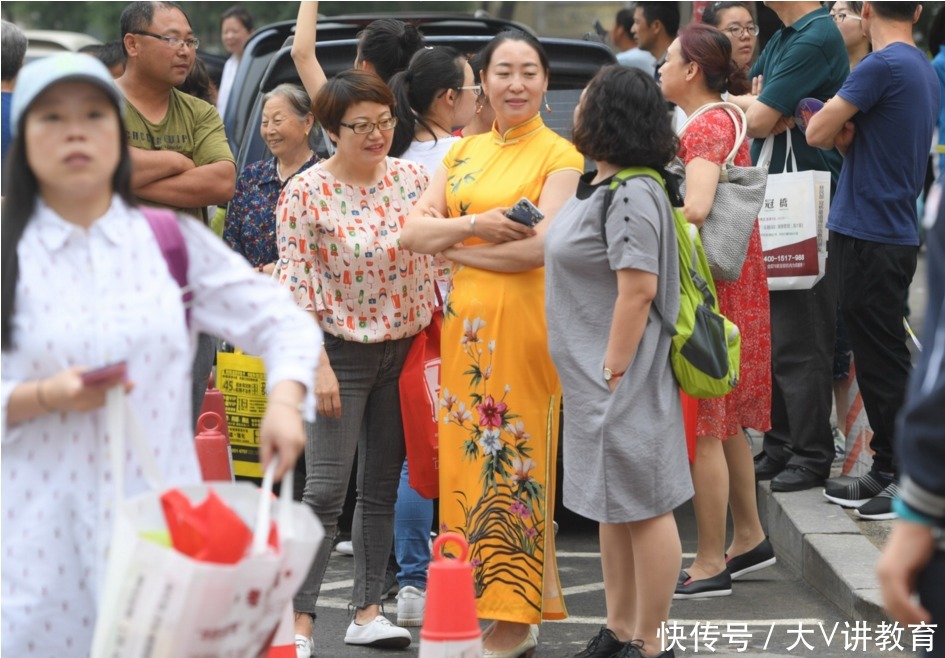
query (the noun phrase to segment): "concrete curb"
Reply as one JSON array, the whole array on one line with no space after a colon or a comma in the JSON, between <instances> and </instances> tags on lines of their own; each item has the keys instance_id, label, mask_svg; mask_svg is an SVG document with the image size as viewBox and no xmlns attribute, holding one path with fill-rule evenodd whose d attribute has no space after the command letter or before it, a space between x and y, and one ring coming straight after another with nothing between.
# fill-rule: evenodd
<instances>
[{"instance_id":1,"label":"concrete curb","mask_svg":"<svg viewBox=\"0 0 945 658\"><path fill-rule=\"evenodd\" d=\"M872 625L891 621L883 609L875 575L875 566L881 553L870 540L863 536L856 524L841 507L830 503L823 497L822 488L790 493L772 493L769 482L758 482L758 499L760 516L779 559L802 577L810 585L838 607L845 615L854 620L863 620Z\"/></svg>"}]
</instances>

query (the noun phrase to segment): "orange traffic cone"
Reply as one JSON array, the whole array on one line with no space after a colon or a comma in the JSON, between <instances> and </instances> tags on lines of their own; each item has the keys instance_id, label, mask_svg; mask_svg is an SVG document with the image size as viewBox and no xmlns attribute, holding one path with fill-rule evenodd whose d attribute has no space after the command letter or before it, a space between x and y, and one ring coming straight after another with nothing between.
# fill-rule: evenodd
<instances>
[{"instance_id":1,"label":"orange traffic cone","mask_svg":"<svg viewBox=\"0 0 945 658\"><path fill-rule=\"evenodd\" d=\"M204 481L233 481L232 459L229 441L220 431L223 422L218 414L210 411L199 416L197 427L198 432L195 438L195 445L202 475Z\"/></svg>"},{"instance_id":2,"label":"orange traffic cone","mask_svg":"<svg viewBox=\"0 0 945 658\"><path fill-rule=\"evenodd\" d=\"M229 440L229 435L224 396L220 390L215 387L213 373L208 377L208 383L201 411L201 415L208 412L213 412L217 414L222 421L220 431Z\"/></svg>"},{"instance_id":3,"label":"orange traffic cone","mask_svg":"<svg viewBox=\"0 0 945 658\"><path fill-rule=\"evenodd\" d=\"M481 658L483 651L481 633L477 616L472 568L467 559L469 547L465 539L456 533L443 533L434 541L433 556L429 569L424 617L420 637L419 658ZM461 546L461 553L457 559L450 559L443 556L442 551L444 545L451 542Z\"/></svg>"}]
</instances>

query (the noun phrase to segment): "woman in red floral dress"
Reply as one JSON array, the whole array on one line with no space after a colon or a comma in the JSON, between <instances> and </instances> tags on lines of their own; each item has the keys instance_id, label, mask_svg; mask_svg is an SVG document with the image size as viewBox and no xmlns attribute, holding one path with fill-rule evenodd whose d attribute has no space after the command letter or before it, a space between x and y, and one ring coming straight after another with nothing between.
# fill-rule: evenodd
<instances>
[{"instance_id":1,"label":"woman in red floral dress","mask_svg":"<svg viewBox=\"0 0 945 658\"><path fill-rule=\"evenodd\" d=\"M756 504L754 472L751 448L742 428L766 431L770 426L771 382L770 355L770 320L765 266L763 262L759 229L756 222L750 239L746 259L738 281L716 281L720 310L741 329L741 376L738 387L725 398L699 400L696 440L696 456L692 466L694 500L699 540L694 564L681 573L674 598L704 598L731 594L731 580L774 563L775 557L761 527ZM725 33L706 25L696 25L681 31L679 37L671 46L661 71L663 94L690 115L706 104L720 102L722 92L745 93L748 84L743 72L732 60L732 46ZM712 108L692 120L680 138L679 156L686 165L686 194L684 212L690 222L701 227L713 204L721 166L735 145L736 127L728 112L721 108ZM734 538L726 554L725 547L726 502L732 507ZM741 144L734 163L741 166L751 166L748 143Z\"/></svg>"}]
</instances>

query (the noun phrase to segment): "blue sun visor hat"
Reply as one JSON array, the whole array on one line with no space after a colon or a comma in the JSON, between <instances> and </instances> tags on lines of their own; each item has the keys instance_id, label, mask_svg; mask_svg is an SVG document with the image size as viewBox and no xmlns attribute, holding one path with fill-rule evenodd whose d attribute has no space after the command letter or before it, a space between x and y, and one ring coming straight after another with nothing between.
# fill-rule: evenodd
<instances>
[{"instance_id":1,"label":"blue sun visor hat","mask_svg":"<svg viewBox=\"0 0 945 658\"><path fill-rule=\"evenodd\" d=\"M101 88L115 104L120 114L124 112L124 100L122 95L105 65L97 59L86 54L62 53L36 60L24 66L18 74L11 104L11 129L14 136L18 131L21 121L32 103L48 88L58 83L68 81L88 82Z\"/></svg>"}]
</instances>

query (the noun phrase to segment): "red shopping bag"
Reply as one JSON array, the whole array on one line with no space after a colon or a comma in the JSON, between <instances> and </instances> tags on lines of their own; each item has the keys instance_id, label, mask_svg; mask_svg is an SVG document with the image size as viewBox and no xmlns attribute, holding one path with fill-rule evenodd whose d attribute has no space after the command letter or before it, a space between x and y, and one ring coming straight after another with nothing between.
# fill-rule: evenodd
<instances>
[{"instance_id":1,"label":"red shopping bag","mask_svg":"<svg viewBox=\"0 0 945 658\"><path fill-rule=\"evenodd\" d=\"M443 319L442 304L437 290L437 297L440 304L434 311L431 323L415 337L405 362L399 381L401 407L405 436L410 486L420 495L429 499L439 497L438 452L438 416L440 381L440 339Z\"/></svg>"}]
</instances>

